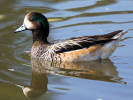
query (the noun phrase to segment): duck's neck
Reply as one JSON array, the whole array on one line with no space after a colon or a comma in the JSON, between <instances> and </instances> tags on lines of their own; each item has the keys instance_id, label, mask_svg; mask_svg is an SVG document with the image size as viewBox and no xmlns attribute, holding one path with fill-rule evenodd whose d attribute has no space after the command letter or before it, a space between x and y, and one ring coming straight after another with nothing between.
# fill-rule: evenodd
<instances>
[{"instance_id":1,"label":"duck's neck","mask_svg":"<svg viewBox=\"0 0 133 100\"><path fill-rule=\"evenodd\" d=\"M37 30L32 30L33 38L33 45L36 41L37 42L45 44L49 44L48 40L47 39L49 32L50 31L46 31L42 29L35 29Z\"/></svg>"}]
</instances>

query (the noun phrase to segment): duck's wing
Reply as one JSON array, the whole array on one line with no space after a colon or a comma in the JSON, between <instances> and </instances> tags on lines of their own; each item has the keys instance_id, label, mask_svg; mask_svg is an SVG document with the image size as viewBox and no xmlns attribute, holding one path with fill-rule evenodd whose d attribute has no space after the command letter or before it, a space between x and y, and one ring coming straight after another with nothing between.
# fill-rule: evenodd
<instances>
[{"instance_id":1,"label":"duck's wing","mask_svg":"<svg viewBox=\"0 0 133 100\"><path fill-rule=\"evenodd\" d=\"M78 37L69 39L62 42L57 43L52 45L52 49L58 54L59 53L67 52L81 49L85 48L89 48L90 46L99 45L97 44L102 45L111 41L116 40L116 39L111 38L113 37L117 34L121 32L122 31L116 31L111 33L103 35L88 36Z\"/></svg>"}]
</instances>

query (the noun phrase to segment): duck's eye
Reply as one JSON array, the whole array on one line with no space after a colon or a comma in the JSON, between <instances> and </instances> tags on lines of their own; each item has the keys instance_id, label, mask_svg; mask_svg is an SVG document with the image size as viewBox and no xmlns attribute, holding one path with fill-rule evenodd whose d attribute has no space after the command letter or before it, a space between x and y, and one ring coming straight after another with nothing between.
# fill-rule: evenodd
<instances>
[{"instance_id":1,"label":"duck's eye","mask_svg":"<svg viewBox=\"0 0 133 100\"><path fill-rule=\"evenodd\" d=\"M38 17L32 16L34 17L30 17L29 20L32 21L38 20Z\"/></svg>"}]
</instances>

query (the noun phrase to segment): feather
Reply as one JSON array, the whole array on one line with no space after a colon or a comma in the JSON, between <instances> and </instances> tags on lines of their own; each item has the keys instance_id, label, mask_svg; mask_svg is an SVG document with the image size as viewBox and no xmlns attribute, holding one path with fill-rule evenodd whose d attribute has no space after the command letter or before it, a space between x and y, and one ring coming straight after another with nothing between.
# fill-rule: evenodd
<instances>
[{"instance_id":1,"label":"feather","mask_svg":"<svg viewBox=\"0 0 133 100\"><path fill-rule=\"evenodd\" d=\"M75 50L77 50L85 48L89 48L91 46L99 44L102 45L114 40L116 40L116 38L113 38L114 36L123 31L121 30L119 30L108 34L102 35L89 36L85 36L81 37L71 38L67 40L57 43L52 45L52 49L54 50L56 54L60 53L67 52Z\"/></svg>"}]
</instances>

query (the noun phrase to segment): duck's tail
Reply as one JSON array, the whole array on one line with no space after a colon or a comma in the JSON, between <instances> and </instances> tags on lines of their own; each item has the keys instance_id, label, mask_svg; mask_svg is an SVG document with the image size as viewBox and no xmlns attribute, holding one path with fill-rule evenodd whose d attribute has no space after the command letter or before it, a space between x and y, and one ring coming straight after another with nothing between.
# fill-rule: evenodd
<instances>
[{"instance_id":1,"label":"duck's tail","mask_svg":"<svg viewBox=\"0 0 133 100\"><path fill-rule=\"evenodd\" d=\"M119 33L112 37L112 39L115 39L120 40L124 34L128 33L128 31L133 30L133 29L128 29L127 31L123 31Z\"/></svg>"}]
</instances>

